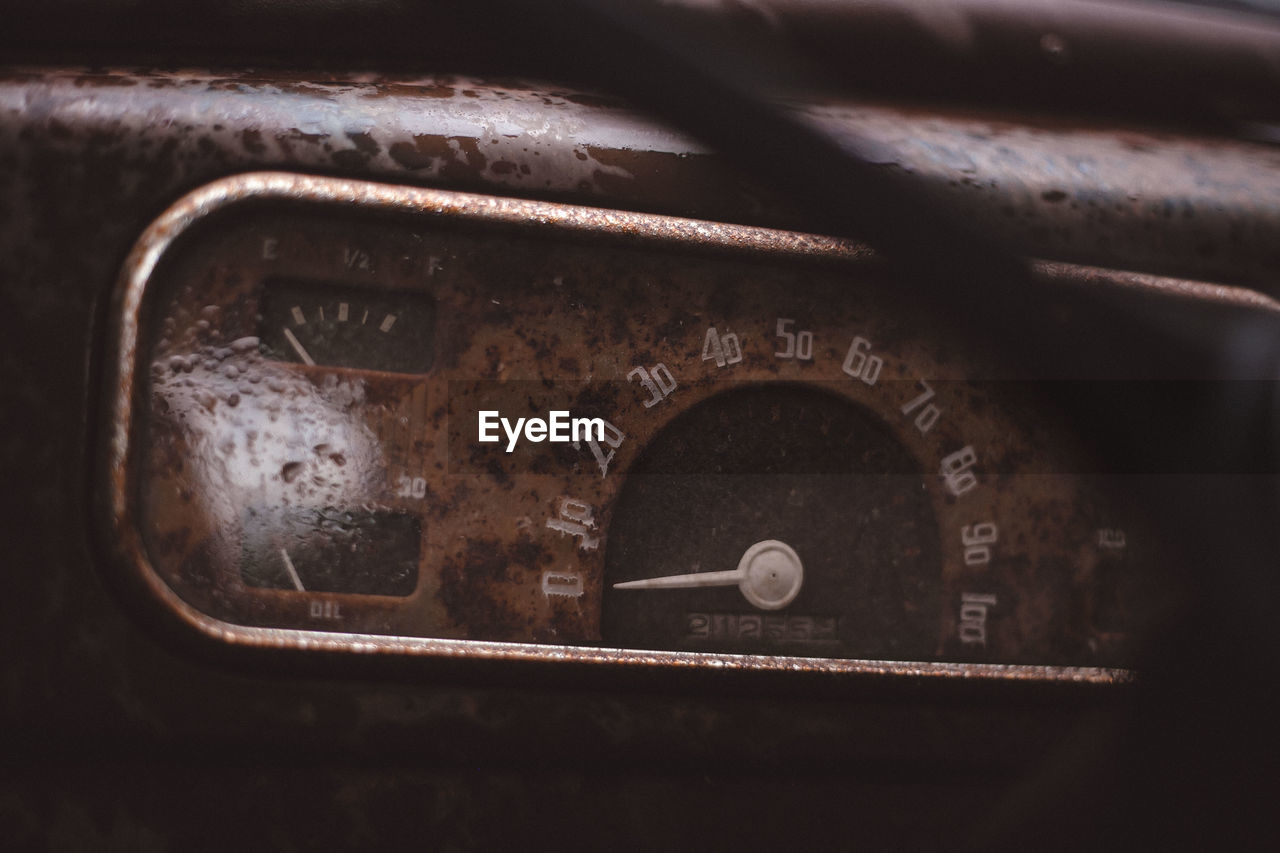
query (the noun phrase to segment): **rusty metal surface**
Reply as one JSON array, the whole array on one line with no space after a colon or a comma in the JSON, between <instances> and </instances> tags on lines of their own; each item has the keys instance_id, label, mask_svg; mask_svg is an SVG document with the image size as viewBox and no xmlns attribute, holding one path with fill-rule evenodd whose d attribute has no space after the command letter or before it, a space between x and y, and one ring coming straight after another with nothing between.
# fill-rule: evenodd
<instances>
[{"instance_id":1,"label":"rusty metal surface","mask_svg":"<svg viewBox=\"0 0 1280 853\"><path fill-rule=\"evenodd\" d=\"M491 755L519 753L517 731L530 731L553 752L586 756L605 741L667 743L656 753L670 756L685 744L684 708L690 703L725 728L724 749L733 742L730 731L754 726L739 702L657 702L632 719L629 701L607 693L565 702L557 686L514 694L489 686L460 686L454 675L443 675L428 690L397 683L355 690L340 683L265 678L226 670L168 650L127 614L131 597L98 571L103 555L89 540L91 447L102 411L100 349L111 286L136 236L182 192L229 172L282 165L341 174L414 180L412 168L387 165L391 145L414 144L415 132L447 141L432 104L459 107L480 100L458 92L434 99L434 80L415 85L310 83L302 76L216 75L157 73L116 74L53 70L9 71L0 90L0 258L6 338L0 365L6 483L3 499L10 565L37 568L10 574L0 628L7 652L1 705L9 730L36 742L53 742L73 731L92 742L161 737L171 744L198 735L204 742L235 742L247 730L260 732L267 743L329 739L345 752L401 749L391 732L414 733L413 742L446 744L459 725L488 733L468 742L468 749ZM702 169L703 157L661 154L649 159L628 136L619 136L607 155L634 165L631 180L594 182L595 165L574 153L556 160L574 173L559 183L577 200L729 218L739 207L735 181L688 180L681 163ZM339 115L337 94L355 91L350 109L409 128L389 139L375 126L380 154L340 166L331 150L356 148L341 127L305 135L312 104ZM538 146L574 146L559 118L566 109L593 125L596 109L533 96L521 100L533 117L527 166L535 168ZM440 159L491 192L517 194L514 175L468 168L466 157L451 151ZM806 731L843 729L848 706L801 726ZM814 751L778 741L777 754L826 755L832 743ZM776 706L784 718L802 714L800 699ZM605 723L625 719L630 733L617 739ZM946 754L949 742L933 740L924 753ZM504 734L514 708L523 721ZM534 130L562 127L562 139ZM708 188L699 204L688 200L700 187ZM488 98L501 101L496 85L483 90ZM786 740L786 727L766 726Z\"/></svg>"},{"instance_id":2,"label":"rusty metal surface","mask_svg":"<svg viewBox=\"0 0 1280 853\"><path fill-rule=\"evenodd\" d=\"M452 76L393 81L366 74L319 82L282 76L10 71L0 97L11 133L20 128L27 144L15 148L14 176L42 174L41 162L87 143L92 157L76 167L115 192L188 188L224 173L251 168L284 167L547 199L610 199L610 204L655 212L783 227L800 227L804 221L715 163L715 157L678 133L648 122L607 98L535 84L494 85ZM1280 156L1270 146L1101 123L1068 124L972 113L925 112L882 106L833 103L800 108L838 136L841 126L855 127L877 146L872 159L913 176L942 202L955 205L1015 250L1041 258L1185 277L1224 279L1266 288L1280 214ZM12 197L21 198L41 194L18 184Z\"/></svg>"},{"instance_id":3,"label":"rusty metal surface","mask_svg":"<svg viewBox=\"0 0 1280 853\"><path fill-rule=\"evenodd\" d=\"M652 3L655 12L691 17L711 31L757 34L765 57L785 44L812 66L822 84L877 96L904 96L973 104L1005 103L1015 108L1221 124L1240 118L1275 118L1277 20L1257 3L1095 2L1088 0L958 0L941 5L899 0L847 3L800 0L713 1ZM536 7L506 0L427 6L390 0L327 0L318 4L253 0L213 6L156 0L104 4L95 0L51 0L10 9L0 47L36 61L114 63L228 63L245 54L256 67L312 64L317 54L342 67L465 70L492 76L547 75L591 81L590 43L600 22L583 22L580 3Z\"/></svg>"},{"instance_id":4,"label":"rusty metal surface","mask_svg":"<svg viewBox=\"0 0 1280 853\"><path fill-rule=\"evenodd\" d=\"M270 165L468 189L501 187L515 195L610 197L629 207L697 208L709 205L722 212L762 210L741 181L710 164L713 158L668 129L644 121L610 98L534 83L500 85L447 75L403 80L358 73L330 81L309 76L190 73L79 72L34 69L9 71L1 106L12 131L25 134L20 172L38 171L41 160L87 145L92 159L81 164L88 178L117 183L120 190L160 185L189 188L218 174Z\"/></svg>"},{"instance_id":5,"label":"rusty metal surface","mask_svg":"<svg viewBox=\"0 0 1280 853\"><path fill-rule=\"evenodd\" d=\"M615 244L624 243L684 251L696 247L716 252L748 253L761 263L810 257L846 263L873 260L861 246L829 239L746 227L482 196L467 195L293 175L262 173L217 182L184 198L151 226L135 248L125 267L115 310L114 402L112 407L109 451L104 457L103 477L111 484L107 517L108 539L123 548L128 566L158 600L191 629L231 645L326 652L341 651L360 654L381 653L508 660L604 663L613 665L830 672L980 678L1076 681L1110 681L1127 679L1127 673L1116 669L1033 665L1009 666L997 664L899 663L880 661L845 661L779 656L772 657L670 652L634 652L556 645L554 630L530 629L530 634L508 628L479 628L488 621L489 596L506 597L500 586L492 590L481 587L459 592L471 598L459 602L442 624L415 621L436 612L438 605L408 600L391 608L386 602L370 604L348 597L342 605L349 625L368 625L363 633L332 627L323 632L305 629L306 621L290 615L279 596L238 593L246 602L238 607L230 590L209 599L199 592L176 593L174 587L188 582L176 568L191 559L191 550L202 537L191 538L191 525L201 529L206 523L177 515L177 520L157 521L154 509L144 510L145 520L137 517L133 498L142 484L144 494L171 479L182 489L161 488L154 500L173 502L202 481L198 469L188 469L182 453L167 449L169 438L153 439L149 449L154 461L144 463L135 434L138 421L147 419L148 398L140 379L151 361L161 376L174 358L190 359L183 345L152 351L139 327L146 291L156 268L175 241L204 218L251 200L306 201L318 206L316 210L343 215L378 212L409 213L440 224L458 219L485 226L519 226L522 232L552 240L572 236ZM486 476L460 485L455 481L429 479L432 498L450 509L450 514L435 515L432 553L443 547L446 584L453 543L491 542L501 550L509 537L512 554L540 547L526 540L528 524L507 530L510 519L533 518L532 528L538 528L543 508L536 497L531 504L519 490L509 495L512 475L520 483L522 475L506 473L492 481ZM484 379L498 359L502 364L490 378L509 377L580 379L577 364L606 359L597 367L606 374L609 359L599 338L587 349L575 347L568 317L557 323L556 350L539 351L537 362L528 364L500 338L491 341L485 333L485 317L471 314L467 303L456 301L446 286L436 287L436 296L451 306L448 313L467 329L468 342L456 353L445 335L443 365L462 372L445 374L451 378ZM1274 313L1280 305L1254 292L1205 284L1042 263L1037 272L1051 279L1073 281L1092 288L1123 288L1147 294L1147 298L1173 298L1239 305ZM221 270L219 277L234 282L231 293L250 288L240 296L223 295L215 281L197 295L197 300L179 312L183 316L209 318L212 308L199 308L207 303L244 305L251 313L254 300L252 283L268 273L255 272L232 254L214 255L211 261ZM950 377L971 379L993 369L952 355L945 365L908 336L897 344L903 356L934 381ZM563 483L542 483L554 493L571 493L601 508L602 530L607 529L613 495L610 485L595 477L579 482L570 477ZM991 402L971 403L972 409L987 412L967 429L1002 436L1000 452L1013 459L1030 455L1031 446L1023 447L1019 429L992 419ZM666 341L654 338L650 327L631 329L624 324L628 340L655 349L647 357L664 359L680 373L683 365L675 351L666 351ZM516 333L521 337L538 342L552 332L538 327L539 317L562 317L562 310L538 304L517 312L526 319ZM572 627L565 621L561 627L567 639L599 645L598 604L587 599L584 626ZM1024 535L1042 543L1048 554L1065 546L1055 525L1039 522ZM1026 508L1046 499L1061 487L1046 484L1005 499ZM626 419L625 409L619 411L628 434L643 447L649 433L663 422L648 426ZM685 407L718 390L714 383L698 383L683 392L680 407ZM443 379L421 380L434 389L423 396L437 399L437 431L442 430L446 410L438 404L443 394ZM667 327L662 307L641 302L631 305L653 324ZM359 237L354 225L348 229L354 244L369 247L376 257L399 257L401 249L375 250L370 237ZM595 596L600 587L598 562L583 558L587 589ZM1065 500L1064 510L1036 509L1033 517L1081 511L1071 502L1083 500L1065 493L1052 500ZM173 326L174 319L165 319L165 341L188 340L195 331ZM249 233L291 233L293 227L283 220L276 224L257 224ZM570 278L596 279L601 274L571 264L559 270ZM165 529L176 524L177 540L186 544L175 554L167 544L157 553L157 544L168 541ZM435 467L447 464L451 472L468 455L451 444L448 459ZM316 255L321 244L341 243L341 228L306 250L307 255ZM858 308L865 329L878 328L866 322L884 308ZM770 358L756 366L777 379L778 363ZM150 553L138 534L139 526L151 530ZM937 332L931 345L948 349L947 336ZM1016 657L1031 654L1030 646L1020 651L1010 647L1002 653ZM438 571L434 558L424 563L424 571L431 577ZM1026 592L1027 607L1040 600L1041 593ZM430 442L434 434L426 420L419 426ZM492 640L536 640L549 645L502 642ZM1048 458L1058 453L1041 444L1038 453ZM1037 442L1062 443L1064 437L1040 437ZM1048 599L1034 606L1051 609L1061 606ZM625 453L615 467L625 472L629 460ZM556 560L575 560L572 542L567 553ZM466 562L473 554L465 548L455 558ZM238 327L226 333L234 338L248 332ZM417 380L406 377L401 384L415 389ZM1006 491L1015 490L1015 480L1004 479ZM1027 613L1028 624L1047 620ZM196 266L182 275L201 276ZM164 562L159 572L152 566L158 557ZM134 404L142 400L142 414L135 413ZM526 615L518 615L514 624L525 624ZM742 316L733 327L745 331ZM945 503L939 502L937 511L946 516ZM761 311L780 310L766 302ZM418 462L400 462L415 471ZM528 615L529 626L542 617ZM851 290L844 300L859 300ZM488 517L484 523L462 520ZM737 298L750 300L745 289ZM243 393L253 393L252 387L241 387ZM373 494L360 500L381 500ZM884 341L880 334L869 331L877 340ZM1005 532L1017 536L1016 526ZM915 452L929 454L923 445ZM388 445L383 451L398 453ZM403 636L423 632L423 637ZM393 283L384 277L383 287ZM1036 470L1049 463L1040 461ZM914 325L924 321L917 315ZM173 515L167 510L160 518Z\"/></svg>"},{"instance_id":6,"label":"rusty metal surface","mask_svg":"<svg viewBox=\"0 0 1280 853\"><path fill-rule=\"evenodd\" d=\"M1101 124L1019 123L979 116L936 116L860 107L836 106L814 109L813 118L838 138L845 122L884 149L872 153L872 160L921 180L937 200L979 223L978 227L1035 257L1184 277L1242 282L1266 291L1272 289L1269 271L1276 265L1275 236L1280 225L1280 155L1271 147L1218 139L1107 127Z\"/></svg>"},{"instance_id":7,"label":"rusty metal surface","mask_svg":"<svg viewBox=\"0 0 1280 853\"><path fill-rule=\"evenodd\" d=\"M502 808L517 818L499 825L525 833L548 822L536 805L552 811L587 790L586 804L621 808L619 838L653 827L649 805L667 805L689 837L718 841L695 802L733 779L806 779L803 809L831 828L830 814L856 808L869 827L884 819L883 771L896 780L895 838L951 839L956 822L988 809L1088 715L1116 704L1115 692L1034 690L967 692L952 678L941 695L905 678L897 695L814 682L800 692L769 681L656 682L644 675L630 685L537 666L537 678L488 664L473 675L448 667L291 675L269 664L242 670L198 647L171 649L154 625L138 623L130 594L107 583L102 552L89 541L91 444L99 429L103 324L111 286L137 234L182 193L216 177L248 169L281 168L538 197L511 173L471 163L438 122L474 97L432 98L433 80L401 87L388 80L307 82L306 75L111 73L27 69L7 72L0 86L0 323L7 334L0 356L0 463L7 566L0 632L4 669L0 690L5 760L0 816L15 842L48 846L55 827L68 847L162 848L284 846L291 837L364 846L403 831L402 814L385 811L387 791L405 792L404 810L437 804L423 824L468 839L485 839ZM552 194L564 200L733 220L794 225L702 156L636 146L622 133L600 160L630 173L611 180L591 157L560 156ZM1230 275L1247 282L1266 248L1271 202L1256 199L1224 157L1256 164L1261 193L1275 160L1267 147L1209 142L1188 152L1196 171L1263 217L1256 235L1246 225ZM538 121L517 161L535 171L537 146L574 148L558 117L569 109L589 125L610 108L572 107L549 95L518 99ZM300 795L287 815L267 805L245 822L212 819L207 805L235 790L259 793L266 804L290 786L292 767ZM316 105L328 116L378 118L368 131L380 149L364 157L341 123L309 133ZM417 147L415 134L442 150L439 158L417 170L390 157L394 144ZM1194 196L1196 222L1227 228L1233 209L1208 194ZM1184 244L1170 247L1169 264L1188 276L1205 267ZM528 796L546 765L564 769L543 797ZM1142 162L1156 163L1165 135L1143 134ZM422 767L466 767L460 772L400 785ZM846 773L874 781L854 791L829 781ZM1123 264L1128 237L1105 249L1110 262ZM1057 132L1050 122L1033 133L1046 142ZM627 778L658 780L653 786L619 783ZM997 189L971 187L975 201ZM405 843L422 844L416 823ZM748 800L725 796L726 809ZM536 126L562 131L535 137ZM967 172L942 169L959 182Z\"/></svg>"}]
</instances>

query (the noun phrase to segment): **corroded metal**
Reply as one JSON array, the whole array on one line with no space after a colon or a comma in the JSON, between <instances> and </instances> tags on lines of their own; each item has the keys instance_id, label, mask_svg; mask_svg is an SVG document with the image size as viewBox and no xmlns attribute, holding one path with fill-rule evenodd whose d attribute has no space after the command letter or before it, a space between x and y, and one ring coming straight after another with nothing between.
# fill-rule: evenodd
<instances>
[{"instance_id":1,"label":"corroded metal","mask_svg":"<svg viewBox=\"0 0 1280 853\"><path fill-rule=\"evenodd\" d=\"M526 665L526 669L392 666L303 667L263 678L248 664L279 658L264 654L235 658L236 667L216 666L135 617L149 612L125 597L85 529L101 424L103 303L129 247L155 215L188 189L238 170L274 168L458 188L536 196L514 182L524 165L535 171L552 144L573 148L573 138L542 135L513 172L468 168L438 123L475 98L430 98L434 82L344 74L34 71L6 71L0 87L0 266L4 281L3 406L7 576L3 628L7 673L1 702L13 772L5 789L14 845L47 846L51 831L78 844L250 848L263 844L261 830L368 848L371 826L397 836L390 814L423 815L430 836L473 848L481 837L501 846L514 831L527 835L529 815L609 815L618 832L654 833L652 814L678 800L676 827L718 848L734 820L748 845L793 844L798 823L839 847L854 824L928 849L990 811L1007 784L1027 777L1098 708L1124 707L1124 690L1003 689L988 678L966 691L956 678L937 679L944 690L917 690L914 678L890 678L892 702L855 677L833 695L830 681L737 681L712 678L656 679L650 667L619 683L570 667ZM1237 768L1253 768L1266 722L1259 696L1258 655L1213 655L1225 647L1212 641L1190 660L1171 657L1175 695L1148 704L1161 718L1123 726L1098 749L1123 756L1134 732L1144 739L1135 760L1166 756L1147 778L1201 794L1221 778L1187 771L1187 732L1227 732ZM1138 267L1127 251L1133 231L1150 223L1149 246L1167 225L1181 235L1157 261L1186 276L1207 275L1195 251L1196 225L1240 224L1235 256L1217 258L1237 281L1259 281L1275 228L1266 175L1275 168L1268 148L1204 138L1205 151L1189 150L1188 168L1204 175L1205 192L1178 199L1173 220L1142 221L1135 210L1110 245L1091 243L1091 263ZM627 170L596 181L594 159L557 158L571 172L546 192L565 201L796 226L704 156L648 152L621 133L599 159ZM391 130L371 129L384 153L362 161L342 131L302 138L305 114L347 91L382 93ZM541 93L544 119L568 109L588 124L621 106L544 86L492 84L474 90ZM787 779L795 821L762 821L743 785L766 776ZM389 144L414 146L417 132L448 151L449 173L404 168L384 156ZM1160 163L1162 147L1187 135L1132 129L1129 116L1093 129L1135 141L1142 162ZM1024 127L1045 144L1084 126L989 113L968 117L1006 129ZM248 792L252 819L209 823L207 807L232 787ZM1097 798L1062 800L1052 788L1050 830L1086 822ZM1008 183L983 188L975 177L969 200L993 219ZM907 129L966 117L945 107L936 115L898 108ZM1132 778L1123 762L1086 776L1082 785L1106 798L1105 780ZM1126 201L1121 188L1091 185L1084 160L1072 184L1099 191L1098 204ZM1211 737L1193 768L1222 768L1223 740ZM1245 183L1222 180L1233 155L1255 164ZM1128 802L1142 815L1152 790L1133 784ZM1189 642L1225 636L1211 626L1190 623ZM279 33L263 27L264 55L279 58ZM1210 492L1232 507L1253 493L1246 489ZM1076 270L1113 282L1141 278L1120 272ZM877 787L878 769L900 781L905 768L910 784ZM1262 218L1251 224L1232 211L1238 201ZM1002 167L1034 175L1038 160ZM1147 201L1162 198L1158 182L1143 191ZM1053 255L1040 243L1017 250ZM539 101L520 100L536 119ZM533 780L512 794L512 778ZM721 784L736 771L748 782ZM415 32L412 57L424 55ZM1198 294L1217 287L1189 282ZM965 153L958 137L947 152Z\"/></svg>"},{"instance_id":2,"label":"corroded metal","mask_svg":"<svg viewBox=\"0 0 1280 853\"><path fill-rule=\"evenodd\" d=\"M283 168L555 200L573 198L646 211L788 228L804 227L805 220L688 137L638 115L613 99L536 83L501 86L452 75L402 80L367 74L316 82L299 76L15 71L0 81L0 111L24 123L26 136L42 146L23 153L17 172L36 175L59 151L92 142L86 177L118 193L137 187L188 189L222 174L258 168ZM900 107L837 101L795 106L834 135L852 127L876 149L866 153L884 169L906 172L939 202L951 205L1014 252L1051 260L1199 279L1208 278L1268 288L1280 215L1280 156L1272 146L1189 133L1168 133L1095 120L1067 123L968 110L927 112Z\"/></svg>"},{"instance_id":3,"label":"corroded metal","mask_svg":"<svg viewBox=\"0 0 1280 853\"><path fill-rule=\"evenodd\" d=\"M609 244L734 253L772 261L805 259L874 265L874 258L857 243L757 228L533 202L294 175L265 173L227 179L188 195L154 223L142 237L127 262L117 294L112 425L104 471L107 530L121 550L132 575L167 612L200 635L234 646L419 656L538 661L571 661L614 665L890 674L913 676L1108 682L1127 680L1127 671L1100 667L1005 665L997 663L915 663L710 653L633 651L557 644L549 635L537 643L402 636L236 624L203 611L180 596L153 566L139 531L135 505L143 453L134 437L139 421L139 405L146 405L140 373L144 293L158 265L178 239L194 225L248 201L309 202L326 211L411 214L442 222L458 220L550 239L572 237ZM1156 294L1244 305L1275 312L1280 306L1255 293L1201 284L1042 264L1040 274L1094 286L1138 288ZM463 632L480 615L464 597L450 616ZM551 354L528 378L557 376L553 358L580 358L588 354L575 351ZM697 382L686 394L686 404L715 391L712 385ZM661 345L651 329L637 331L636 347ZM777 372L779 363L769 358L758 365ZM587 581L593 595L599 595L599 579ZM498 489L492 499L494 508L505 500ZM590 629L576 641L591 641ZM448 584L447 558L442 582ZM462 497L444 500L451 507Z\"/></svg>"}]
</instances>

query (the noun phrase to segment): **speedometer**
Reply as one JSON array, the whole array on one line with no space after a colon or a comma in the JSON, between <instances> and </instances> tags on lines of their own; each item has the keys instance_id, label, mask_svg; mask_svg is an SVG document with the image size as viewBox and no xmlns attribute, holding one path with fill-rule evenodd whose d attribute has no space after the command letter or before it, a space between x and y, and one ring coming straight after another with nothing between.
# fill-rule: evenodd
<instances>
[{"instance_id":1,"label":"speedometer","mask_svg":"<svg viewBox=\"0 0 1280 853\"><path fill-rule=\"evenodd\" d=\"M867 251L847 242L761 229L297 176L257 175L221 181L184 199L144 234L123 275L117 334L119 382L106 491L126 573L192 629L234 645L689 666L848 670L1106 680L1122 676L1133 628L1149 609L1150 541L1094 476L1085 452L1044 413L1035 392L949 323L893 298L893 279Z\"/></svg>"}]
</instances>

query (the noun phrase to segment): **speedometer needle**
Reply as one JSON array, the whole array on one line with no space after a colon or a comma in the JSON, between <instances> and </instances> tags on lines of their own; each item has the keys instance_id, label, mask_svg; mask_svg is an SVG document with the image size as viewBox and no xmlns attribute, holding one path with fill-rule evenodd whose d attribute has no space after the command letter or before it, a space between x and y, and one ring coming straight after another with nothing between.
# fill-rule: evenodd
<instances>
[{"instance_id":1,"label":"speedometer needle","mask_svg":"<svg viewBox=\"0 0 1280 853\"><path fill-rule=\"evenodd\" d=\"M282 329L285 337L295 352L307 366L315 366L315 362L291 330L286 327Z\"/></svg>"},{"instance_id":2,"label":"speedometer needle","mask_svg":"<svg viewBox=\"0 0 1280 853\"><path fill-rule=\"evenodd\" d=\"M750 603L762 610L778 610L790 604L799 592L803 581L803 567L799 557L791 547L779 540L762 540L746 550L736 570L678 574L618 583L614 584L614 589L677 589L737 586Z\"/></svg>"},{"instance_id":3,"label":"speedometer needle","mask_svg":"<svg viewBox=\"0 0 1280 853\"><path fill-rule=\"evenodd\" d=\"M615 589L669 589L732 586L738 585L746 574L740 570L736 569L729 571L704 572L664 576L613 584Z\"/></svg>"}]
</instances>

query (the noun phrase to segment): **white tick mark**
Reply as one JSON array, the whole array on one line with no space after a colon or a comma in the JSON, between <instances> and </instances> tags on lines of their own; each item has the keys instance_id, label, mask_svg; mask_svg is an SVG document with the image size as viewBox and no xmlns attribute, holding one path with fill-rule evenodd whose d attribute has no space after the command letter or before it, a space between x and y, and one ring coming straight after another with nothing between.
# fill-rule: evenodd
<instances>
[{"instance_id":1,"label":"white tick mark","mask_svg":"<svg viewBox=\"0 0 1280 853\"><path fill-rule=\"evenodd\" d=\"M282 327L283 333L290 345L306 365L315 366L315 362L296 336L286 327Z\"/></svg>"}]
</instances>

